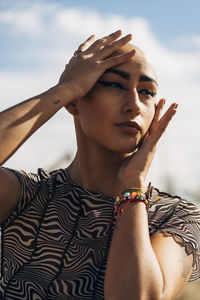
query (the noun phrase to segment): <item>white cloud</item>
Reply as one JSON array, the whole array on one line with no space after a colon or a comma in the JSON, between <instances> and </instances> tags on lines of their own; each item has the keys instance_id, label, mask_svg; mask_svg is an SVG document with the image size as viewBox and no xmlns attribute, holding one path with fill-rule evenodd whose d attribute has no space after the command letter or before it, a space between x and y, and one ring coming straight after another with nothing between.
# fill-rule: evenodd
<instances>
[{"instance_id":1,"label":"white cloud","mask_svg":"<svg viewBox=\"0 0 200 300\"><path fill-rule=\"evenodd\" d=\"M162 179L161 174L168 172L175 178L179 188L184 189L186 185L196 187L198 183L197 175L200 170L197 160L200 154L200 145L198 141L200 124L198 115L200 110L199 91L200 69L200 52L193 51L184 52L168 48L160 43L153 33L150 24L143 18L125 18L115 15L102 15L96 12L86 12L77 8L64 8L58 5L43 4L29 5L20 9L14 6L0 13L0 21L4 26L8 25L10 36L13 32L19 36L24 33L29 33L29 39L33 36L33 42L37 37L39 41L29 47L29 44L18 51L31 61L38 60L41 67L35 72L31 68L27 74L15 70L11 73L0 72L1 92L4 100L3 108L20 99L28 98L37 93L46 89L57 82L60 73L71 54L86 37L95 32L98 38L120 28L124 34L131 32L133 36L133 43L139 46L150 56L158 71L160 86L159 96L168 98L170 103L175 100L179 102L180 109L169 128L168 132L161 142L151 175L158 184L162 187ZM34 137L8 162L9 166L31 169L33 166L43 164L44 160L48 161L62 155L67 146L67 138L63 138L66 128L70 143L70 152L75 146L75 140L71 135L72 119L65 117L65 112L61 112L54 118ZM194 44L199 45L199 36L193 36ZM28 165L22 166L21 161ZM48 138L50 131L52 139Z\"/></svg>"},{"instance_id":2,"label":"white cloud","mask_svg":"<svg viewBox=\"0 0 200 300\"><path fill-rule=\"evenodd\" d=\"M2 25L6 25L10 26L12 30L16 33L37 34L39 34L41 30L42 25L41 21L39 17L34 11L30 10L17 11L13 10L8 10L10 11L5 11L0 13L0 22Z\"/></svg>"},{"instance_id":3,"label":"white cloud","mask_svg":"<svg viewBox=\"0 0 200 300\"><path fill-rule=\"evenodd\" d=\"M172 45L177 46L180 48L188 49L188 51L200 51L200 34L198 33L191 33L190 35L186 36L181 36L175 40L172 41Z\"/></svg>"}]
</instances>

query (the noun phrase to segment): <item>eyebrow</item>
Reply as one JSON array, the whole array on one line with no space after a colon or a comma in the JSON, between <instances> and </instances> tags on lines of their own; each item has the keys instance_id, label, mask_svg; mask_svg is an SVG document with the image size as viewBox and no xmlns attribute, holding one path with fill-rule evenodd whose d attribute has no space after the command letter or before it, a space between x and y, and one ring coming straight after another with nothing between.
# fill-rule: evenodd
<instances>
[{"instance_id":1,"label":"eyebrow","mask_svg":"<svg viewBox=\"0 0 200 300\"><path fill-rule=\"evenodd\" d=\"M154 81L154 79L150 77L145 75L141 75L139 79L139 81L149 81L155 83L158 87L158 83L157 83L155 79Z\"/></svg>"},{"instance_id":2,"label":"eyebrow","mask_svg":"<svg viewBox=\"0 0 200 300\"><path fill-rule=\"evenodd\" d=\"M118 69L114 69L110 68L111 69L108 69L104 72L107 73L113 73L118 75L122 77L123 79L130 80L131 76L129 73Z\"/></svg>"},{"instance_id":3,"label":"eyebrow","mask_svg":"<svg viewBox=\"0 0 200 300\"><path fill-rule=\"evenodd\" d=\"M107 73L112 73L116 74L120 76L124 79L126 80L130 80L131 76L129 72L128 74L128 72L117 69L109 68L111 69L108 69L104 72ZM139 79L140 82L147 81L148 81L155 83L158 87L158 83L154 79L150 77L145 75L141 75Z\"/></svg>"}]
</instances>

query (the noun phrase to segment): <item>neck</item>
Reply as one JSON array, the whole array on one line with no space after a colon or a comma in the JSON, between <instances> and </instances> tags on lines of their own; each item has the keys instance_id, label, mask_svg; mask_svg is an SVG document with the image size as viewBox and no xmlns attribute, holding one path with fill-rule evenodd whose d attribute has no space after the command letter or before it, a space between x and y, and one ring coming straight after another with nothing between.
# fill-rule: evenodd
<instances>
[{"instance_id":1,"label":"neck","mask_svg":"<svg viewBox=\"0 0 200 300\"><path fill-rule=\"evenodd\" d=\"M122 162L126 157L124 154L119 154L104 148L91 142L85 147L82 145L78 145L78 150L75 158L71 165L67 168L70 176L73 181L87 189L97 192L112 196L118 195L122 191L122 187L120 182L118 178L118 174L120 166Z\"/></svg>"}]
</instances>

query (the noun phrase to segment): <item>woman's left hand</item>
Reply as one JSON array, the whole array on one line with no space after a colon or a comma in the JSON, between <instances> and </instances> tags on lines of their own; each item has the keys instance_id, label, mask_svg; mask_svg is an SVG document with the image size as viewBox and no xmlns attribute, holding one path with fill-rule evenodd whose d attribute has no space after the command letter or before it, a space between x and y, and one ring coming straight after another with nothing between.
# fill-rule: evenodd
<instances>
[{"instance_id":1,"label":"woman's left hand","mask_svg":"<svg viewBox=\"0 0 200 300\"><path fill-rule=\"evenodd\" d=\"M163 116L161 117L161 113L165 103L165 99L161 99L158 103L156 107L155 115L149 130L148 134L143 141L142 144L133 155L129 156L123 163L119 171L119 179L124 190L125 189L133 187L144 188L145 180L156 151L156 147L158 142L165 131L173 116L175 115L178 104L174 103L170 106Z\"/></svg>"}]
</instances>

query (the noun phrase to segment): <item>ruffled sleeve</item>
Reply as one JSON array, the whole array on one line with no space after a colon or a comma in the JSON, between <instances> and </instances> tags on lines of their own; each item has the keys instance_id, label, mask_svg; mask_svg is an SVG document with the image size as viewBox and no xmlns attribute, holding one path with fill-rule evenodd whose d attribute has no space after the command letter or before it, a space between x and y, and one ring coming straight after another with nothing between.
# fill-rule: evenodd
<instances>
[{"instance_id":1,"label":"ruffled sleeve","mask_svg":"<svg viewBox=\"0 0 200 300\"><path fill-rule=\"evenodd\" d=\"M184 247L187 254L193 254L193 271L189 281L193 281L200 278L200 213L199 208L195 204L191 202L176 196L173 197L167 194L161 193L157 190L154 189L154 192L152 197L155 201L160 194L161 200L152 204L149 210L149 227L150 235L159 232L172 235L174 239Z\"/></svg>"},{"instance_id":2,"label":"ruffled sleeve","mask_svg":"<svg viewBox=\"0 0 200 300\"><path fill-rule=\"evenodd\" d=\"M5 169L9 172L13 172L18 179L21 187L21 196L19 202L14 210L10 215L7 220L5 220L3 224L4 226L13 221L17 215L18 216L36 197L36 196L41 188L45 189L45 185L49 187L49 173L47 173L42 169L38 169L38 173L28 173L23 171L13 170L15 169L3 168Z\"/></svg>"}]
</instances>

